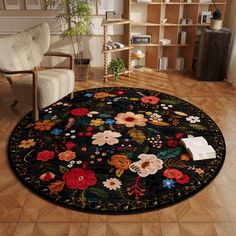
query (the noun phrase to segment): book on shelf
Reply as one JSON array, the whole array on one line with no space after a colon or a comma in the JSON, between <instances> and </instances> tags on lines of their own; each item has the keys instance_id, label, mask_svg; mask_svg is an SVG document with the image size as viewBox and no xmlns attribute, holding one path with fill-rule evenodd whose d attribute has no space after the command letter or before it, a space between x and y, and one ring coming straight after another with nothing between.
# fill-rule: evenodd
<instances>
[{"instance_id":1,"label":"book on shelf","mask_svg":"<svg viewBox=\"0 0 236 236\"><path fill-rule=\"evenodd\" d=\"M208 144L207 140L204 137L200 136L199 137L187 138L182 138L180 142L182 143L182 144L186 149L194 161L210 159L212 159L216 158L216 153L212 146Z\"/></svg>"}]
</instances>

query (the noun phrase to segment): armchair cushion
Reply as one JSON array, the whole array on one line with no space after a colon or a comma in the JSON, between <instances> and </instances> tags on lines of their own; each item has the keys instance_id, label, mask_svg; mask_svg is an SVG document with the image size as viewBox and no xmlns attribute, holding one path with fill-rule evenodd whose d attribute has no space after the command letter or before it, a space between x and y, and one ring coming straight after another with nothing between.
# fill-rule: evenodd
<instances>
[{"instance_id":1,"label":"armchair cushion","mask_svg":"<svg viewBox=\"0 0 236 236\"><path fill-rule=\"evenodd\" d=\"M48 106L58 100L59 100L73 91L74 87L74 82L75 80L73 71L68 69L51 69L38 72L38 104L39 108L44 108ZM13 78L13 83L11 87L16 99L32 106L32 75L26 75L19 78Z\"/></svg>"},{"instance_id":2,"label":"armchair cushion","mask_svg":"<svg viewBox=\"0 0 236 236\"><path fill-rule=\"evenodd\" d=\"M31 28L23 32L17 33L17 34L1 38L0 39L0 68L3 70L11 71L26 70L30 70L41 63L45 53L48 51L50 44L50 31L49 27L47 23L43 23L39 25Z\"/></svg>"}]
</instances>

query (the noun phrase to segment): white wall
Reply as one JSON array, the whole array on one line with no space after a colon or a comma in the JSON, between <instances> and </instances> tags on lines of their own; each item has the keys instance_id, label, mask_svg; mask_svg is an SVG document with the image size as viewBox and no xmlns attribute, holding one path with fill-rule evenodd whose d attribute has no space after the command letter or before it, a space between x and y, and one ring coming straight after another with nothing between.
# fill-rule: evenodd
<instances>
[{"instance_id":1,"label":"white wall","mask_svg":"<svg viewBox=\"0 0 236 236\"><path fill-rule=\"evenodd\" d=\"M228 81L232 83L232 84L236 86L236 14L235 16L236 10L236 0L228 0L227 3L226 13L225 16L225 24L230 30L232 34L230 47L229 54L229 60L228 77Z\"/></svg>"}]
</instances>

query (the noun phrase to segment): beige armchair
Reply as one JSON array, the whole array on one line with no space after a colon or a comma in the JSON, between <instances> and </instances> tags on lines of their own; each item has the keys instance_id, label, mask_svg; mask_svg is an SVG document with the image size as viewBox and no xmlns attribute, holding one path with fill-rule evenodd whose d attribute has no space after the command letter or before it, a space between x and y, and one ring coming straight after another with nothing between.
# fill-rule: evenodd
<instances>
[{"instance_id":1,"label":"beige armchair","mask_svg":"<svg viewBox=\"0 0 236 236\"><path fill-rule=\"evenodd\" d=\"M43 23L20 33L2 38L0 38L0 73L7 78L11 85L12 92L16 100L14 101L20 101L32 105L33 109L33 120L39 120L39 110L48 106L66 96L69 94L73 97L75 78L73 70L73 57L68 54L52 52L48 52L50 44L50 30L47 23ZM57 68L43 70L39 69L39 66L45 56L67 57L70 61L69 69L55 69Z\"/></svg>"}]
</instances>

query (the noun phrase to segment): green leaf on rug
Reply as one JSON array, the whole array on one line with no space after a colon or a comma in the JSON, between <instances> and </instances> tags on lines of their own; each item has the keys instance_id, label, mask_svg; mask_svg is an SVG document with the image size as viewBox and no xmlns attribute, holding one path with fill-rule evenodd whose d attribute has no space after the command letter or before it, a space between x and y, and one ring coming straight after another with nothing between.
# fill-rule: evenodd
<instances>
[{"instance_id":1,"label":"green leaf on rug","mask_svg":"<svg viewBox=\"0 0 236 236\"><path fill-rule=\"evenodd\" d=\"M79 119L79 123L82 125L88 125L90 121L88 117L80 117Z\"/></svg>"},{"instance_id":2,"label":"green leaf on rug","mask_svg":"<svg viewBox=\"0 0 236 236\"><path fill-rule=\"evenodd\" d=\"M70 171L69 170L69 169L61 165L59 167L59 171L63 174Z\"/></svg>"},{"instance_id":3,"label":"green leaf on rug","mask_svg":"<svg viewBox=\"0 0 236 236\"><path fill-rule=\"evenodd\" d=\"M160 152L161 153L157 154L158 158L163 159L167 159L177 157L181 154L182 150L182 148L180 147L176 147L174 148L169 148Z\"/></svg>"},{"instance_id":4,"label":"green leaf on rug","mask_svg":"<svg viewBox=\"0 0 236 236\"><path fill-rule=\"evenodd\" d=\"M105 199L103 198L108 198L109 196L107 192L101 189L90 187L85 191L88 193L90 193L100 198Z\"/></svg>"},{"instance_id":5,"label":"green leaf on rug","mask_svg":"<svg viewBox=\"0 0 236 236\"><path fill-rule=\"evenodd\" d=\"M128 132L129 136L138 143L141 144L143 144L146 139L146 137L144 133L142 132L144 131L139 130L132 128L134 129L130 129Z\"/></svg>"},{"instance_id":6,"label":"green leaf on rug","mask_svg":"<svg viewBox=\"0 0 236 236\"><path fill-rule=\"evenodd\" d=\"M175 115L176 113L177 115L182 117L183 116L187 116L189 115L183 112L178 111L174 111Z\"/></svg>"},{"instance_id":7,"label":"green leaf on rug","mask_svg":"<svg viewBox=\"0 0 236 236\"><path fill-rule=\"evenodd\" d=\"M187 168L188 165L183 161L179 160L171 159L167 160L164 160L164 163L165 167L169 168L173 168L182 169Z\"/></svg>"},{"instance_id":8,"label":"green leaf on rug","mask_svg":"<svg viewBox=\"0 0 236 236\"><path fill-rule=\"evenodd\" d=\"M204 131L202 130L207 130L207 128L201 125L197 124L190 124L190 127L197 130Z\"/></svg>"},{"instance_id":9,"label":"green leaf on rug","mask_svg":"<svg viewBox=\"0 0 236 236\"><path fill-rule=\"evenodd\" d=\"M110 118L112 116L109 114L100 114L99 117L104 118Z\"/></svg>"},{"instance_id":10,"label":"green leaf on rug","mask_svg":"<svg viewBox=\"0 0 236 236\"><path fill-rule=\"evenodd\" d=\"M148 146L145 146L143 149L143 153L148 153L150 149Z\"/></svg>"},{"instance_id":11,"label":"green leaf on rug","mask_svg":"<svg viewBox=\"0 0 236 236\"><path fill-rule=\"evenodd\" d=\"M160 102L164 104L173 105L175 105L181 103L181 101L175 100L163 99L162 98Z\"/></svg>"}]
</instances>

